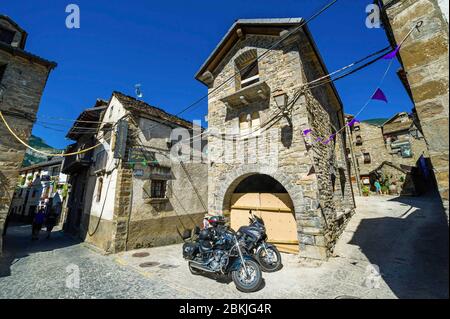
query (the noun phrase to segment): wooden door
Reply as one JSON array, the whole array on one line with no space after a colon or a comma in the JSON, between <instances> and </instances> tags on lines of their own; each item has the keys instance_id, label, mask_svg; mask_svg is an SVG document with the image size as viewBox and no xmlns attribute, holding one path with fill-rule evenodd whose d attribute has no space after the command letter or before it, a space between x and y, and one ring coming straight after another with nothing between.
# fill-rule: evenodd
<instances>
[{"instance_id":1,"label":"wooden door","mask_svg":"<svg viewBox=\"0 0 450 319\"><path fill-rule=\"evenodd\" d=\"M249 224L249 211L252 210L255 215L262 218L265 224L268 237L268 242L273 243L281 251L291 253L298 253L299 249L297 230L297 225L294 214L293 204L288 194L284 193L236 193L232 195L231 204L231 210L230 214L231 226L235 231L241 226Z\"/></svg>"}]
</instances>

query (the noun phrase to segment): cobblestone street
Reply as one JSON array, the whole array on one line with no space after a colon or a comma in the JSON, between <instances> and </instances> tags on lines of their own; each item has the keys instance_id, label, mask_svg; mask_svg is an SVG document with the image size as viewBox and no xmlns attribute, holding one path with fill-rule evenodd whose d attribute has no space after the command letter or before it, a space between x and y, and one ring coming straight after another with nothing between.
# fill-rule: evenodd
<instances>
[{"instance_id":1,"label":"cobblestone street","mask_svg":"<svg viewBox=\"0 0 450 319\"><path fill-rule=\"evenodd\" d=\"M30 226L15 226L10 228L5 239L6 253L2 259L0 273L0 298L448 298L448 229L444 214L433 197L410 198L380 197L357 197L358 207L357 212L348 225L336 248L335 257L318 267L298 264L296 256L283 254L283 269L275 273L264 273L265 285L260 291L250 294L243 294L237 291L232 282L190 274L186 263L181 257L181 245L145 249L112 255L104 256L58 231L48 241L42 233L39 241L30 241ZM68 270L75 265L80 269L80 288L66 288L66 280L69 274ZM138 251L145 257L132 257Z\"/></svg>"}]
</instances>

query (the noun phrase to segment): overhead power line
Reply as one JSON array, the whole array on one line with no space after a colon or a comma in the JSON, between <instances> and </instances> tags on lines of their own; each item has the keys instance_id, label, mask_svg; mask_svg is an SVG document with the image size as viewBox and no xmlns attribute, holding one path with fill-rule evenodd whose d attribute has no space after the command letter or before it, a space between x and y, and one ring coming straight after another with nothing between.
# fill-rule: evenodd
<instances>
[{"instance_id":1,"label":"overhead power line","mask_svg":"<svg viewBox=\"0 0 450 319\"><path fill-rule=\"evenodd\" d=\"M255 61L259 61L265 57L271 51L293 34L297 32L308 23L313 20L337 2L339 0L333 0L326 5L320 9L307 19L301 22L300 25L292 29L282 36L274 43L255 59ZM234 79L236 75L242 72L251 67L251 64L249 64L240 69L236 70L233 74L212 90L205 95L195 101L175 114L175 116L178 116L197 105L202 101L216 92L222 87L233 79ZM145 130L150 130L157 125L153 125ZM168 121L163 121L168 123Z\"/></svg>"}]
</instances>

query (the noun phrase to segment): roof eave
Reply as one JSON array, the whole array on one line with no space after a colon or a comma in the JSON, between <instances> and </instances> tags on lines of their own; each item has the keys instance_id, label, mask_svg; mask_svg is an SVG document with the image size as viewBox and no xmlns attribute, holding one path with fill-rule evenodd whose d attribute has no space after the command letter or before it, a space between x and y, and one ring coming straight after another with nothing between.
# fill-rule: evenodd
<instances>
[{"instance_id":1,"label":"roof eave","mask_svg":"<svg viewBox=\"0 0 450 319\"><path fill-rule=\"evenodd\" d=\"M14 47L10 45L0 42L0 50L3 50L13 55L22 57L30 61L37 63L46 67L50 70L56 68L57 64L56 62L50 61L42 58L36 55L30 53L19 48Z\"/></svg>"},{"instance_id":2,"label":"roof eave","mask_svg":"<svg viewBox=\"0 0 450 319\"><path fill-rule=\"evenodd\" d=\"M305 20L302 18L289 18L287 19L240 19L234 22L205 61L199 69L195 75L195 79L203 83L204 83L201 79L203 73L207 71L208 67L211 62L220 52L224 48L235 32L238 26L264 26L284 26L282 25L290 26L299 25Z\"/></svg>"}]
</instances>

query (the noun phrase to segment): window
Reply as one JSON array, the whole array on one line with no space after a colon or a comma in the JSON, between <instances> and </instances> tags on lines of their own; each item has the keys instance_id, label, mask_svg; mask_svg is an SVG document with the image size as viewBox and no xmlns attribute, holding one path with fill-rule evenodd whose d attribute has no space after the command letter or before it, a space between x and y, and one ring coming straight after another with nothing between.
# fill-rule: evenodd
<instances>
[{"instance_id":1,"label":"window","mask_svg":"<svg viewBox=\"0 0 450 319\"><path fill-rule=\"evenodd\" d=\"M401 146L401 154L402 158L409 158L413 157L412 150L411 151L411 146L408 142L408 144Z\"/></svg>"},{"instance_id":2,"label":"window","mask_svg":"<svg viewBox=\"0 0 450 319\"><path fill-rule=\"evenodd\" d=\"M51 176L58 176L60 172L60 166L55 166L51 168Z\"/></svg>"},{"instance_id":3,"label":"window","mask_svg":"<svg viewBox=\"0 0 450 319\"><path fill-rule=\"evenodd\" d=\"M101 199L101 196L103 184L103 179L101 176L98 180L97 190L96 195L96 200L98 203Z\"/></svg>"},{"instance_id":4,"label":"window","mask_svg":"<svg viewBox=\"0 0 450 319\"><path fill-rule=\"evenodd\" d=\"M0 41L9 44L11 44L14 38L15 32L11 30L10 30L0 27Z\"/></svg>"},{"instance_id":5,"label":"window","mask_svg":"<svg viewBox=\"0 0 450 319\"><path fill-rule=\"evenodd\" d=\"M151 198L165 198L166 188L166 181L164 180L152 180L151 183Z\"/></svg>"},{"instance_id":6,"label":"window","mask_svg":"<svg viewBox=\"0 0 450 319\"><path fill-rule=\"evenodd\" d=\"M113 106L112 104L109 112L109 118L112 118L114 108L114 104Z\"/></svg>"},{"instance_id":7,"label":"window","mask_svg":"<svg viewBox=\"0 0 450 319\"><path fill-rule=\"evenodd\" d=\"M258 62L259 61L255 60L249 63L248 63L242 68L240 70L241 88L243 88L255 83L259 81L259 75Z\"/></svg>"},{"instance_id":8,"label":"window","mask_svg":"<svg viewBox=\"0 0 450 319\"><path fill-rule=\"evenodd\" d=\"M105 168L107 163L108 157L108 155L106 151L105 150L101 150L100 152L96 154L95 161L95 170L97 171Z\"/></svg>"},{"instance_id":9,"label":"window","mask_svg":"<svg viewBox=\"0 0 450 319\"><path fill-rule=\"evenodd\" d=\"M6 66L7 66L5 63L4 65L0 65L0 83L1 83L4 76L6 70Z\"/></svg>"},{"instance_id":10,"label":"window","mask_svg":"<svg viewBox=\"0 0 450 319\"><path fill-rule=\"evenodd\" d=\"M364 164L368 164L372 162L371 161L370 153L366 152L364 152L363 155L364 160Z\"/></svg>"},{"instance_id":11,"label":"window","mask_svg":"<svg viewBox=\"0 0 450 319\"><path fill-rule=\"evenodd\" d=\"M356 145L362 145L362 139L360 135L356 136Z\"/></svg>"},{"instance_id":12,"label":"window","mask_svg":"<svg viewBox=\"0 0 450 319\"><path fill-rule=\"evenodd\" d=\"M236 78L236 89L241 89L246 87L259 81L259 72L257 54L257 49L251 49L246 51L245 51L238 56L235 60Z\"/></svg>"},{"instance_id":13,"label":"window","mask_svg":"<svg viewBox=\"0 0 450 319\"><path fill-rule=\"evenodd\" d=\"M37 190L35 189L33 189L32 196L32 198L35 198L37 193Z\"/></svg>"}]
</instances>

